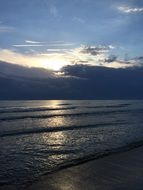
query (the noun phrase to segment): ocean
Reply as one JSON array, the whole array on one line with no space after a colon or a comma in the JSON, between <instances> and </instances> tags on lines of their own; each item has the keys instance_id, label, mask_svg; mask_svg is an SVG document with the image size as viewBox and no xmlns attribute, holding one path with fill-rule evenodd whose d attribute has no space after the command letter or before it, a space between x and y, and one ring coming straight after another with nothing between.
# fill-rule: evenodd
<instances>
[{"instance_id":1,"label":"ocean","mask_svg":"<svg viewBox=\"0 0 143 190\"><path fill-rule=\"evenodd\" d=\"M0 101L0 186L9 185L25 185L36 180L41 176L68 166L77 164L81 162L99 157L116 151L117 152L125 148L133 147L143 143L143 101L139 100L75 100L77 101L69 100L45 100L43 101Z\"/></svg>"}]
</instances>

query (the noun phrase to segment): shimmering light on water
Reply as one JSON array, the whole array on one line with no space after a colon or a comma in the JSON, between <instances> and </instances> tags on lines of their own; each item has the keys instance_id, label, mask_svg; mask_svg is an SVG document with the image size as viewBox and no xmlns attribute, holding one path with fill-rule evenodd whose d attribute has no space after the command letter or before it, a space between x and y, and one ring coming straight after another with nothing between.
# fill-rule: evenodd
<instances>
[{"instance_id":1,"label":"shimmering light on water","mask_svg":"<svg viewBox=\"0 0 143 190\"><path fill-rule=\"evenodd\" d=\"M111 151L119 147L123 147L131 143L135 143L143 140L143 116L142 118L143 110L143 101L72 101L54 100L52 101L6 101L0 102L0 142L1 146L0 153L0 184L24 184L35 179L41 175L67 165L72 162L76 163L78 161L91 156L92 155L96 156L100 153Z\"/></svg>"}]
</instances>

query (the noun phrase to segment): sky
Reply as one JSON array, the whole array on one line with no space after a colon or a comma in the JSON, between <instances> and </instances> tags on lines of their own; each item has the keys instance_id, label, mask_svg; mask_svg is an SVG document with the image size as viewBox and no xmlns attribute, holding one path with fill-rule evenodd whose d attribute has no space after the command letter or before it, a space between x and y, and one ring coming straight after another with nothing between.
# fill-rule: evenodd
<instances>
[{"instance_id":1,"label":"sky","mask_svg":"<svg viewBox=\"0 0 143 190\"><path fill-rule=\"evenodd\" d=\"M81 64L103 66L118 68L121 67L127 67L136 65L140 65L136 58L142 56L143 43L143 27L142 23L143 19L143 1L139 0L69 0L12 0L14 1L6 0L0 0L0 60L12 63L23 65L30 67L40 67L50 69L57 71L61 69L64 66L72 64Z\"/></svg>"}]
</instances>

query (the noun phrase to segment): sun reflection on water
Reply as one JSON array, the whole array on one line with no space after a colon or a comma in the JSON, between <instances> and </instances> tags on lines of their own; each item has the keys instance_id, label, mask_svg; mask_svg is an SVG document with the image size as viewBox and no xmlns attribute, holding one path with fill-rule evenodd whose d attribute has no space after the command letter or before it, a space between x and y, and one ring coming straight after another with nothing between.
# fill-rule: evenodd
<instances>
[{"instance_id":1,"label":"sun reflection on water","mask_svg":"<svg viewBox=\"0 0 143 190\"><path fill-rule=\"evenodd\" d=\"M61 161L67 157L66 153L65 152L65 148L67 140L67 137L65 132L61 131L57 132L53 132L47 133L43 133L42 138L44 142L44 144L47 144L48 148L50 148L51 152L50 156L49 154L48 156L50 160L61 160ZM53 125L58 128L59 124L61 125L64 124L65 120L64 117L60 117L60 118L57 117L55 118L50 121L51 123L50 125L53 126ZM49 125L49 123L47 124Z\"/></svg>"},{"instance_id":2,"label":"sun reflection on water","mask_svg":"<svg viewBox=\"0 0 143 190\"><path fill-rule=\"evenodd\" d=\"M43 134L42 137L45 143L49 145L52 145L55 146L53 145L58 146L56 145L62 146L64 143L66 139L65 135L61 130L60 132L56 132L46 133Z\"/></svg>"},{"instance_id":3,"label":"sun reflection on water","mask_svg":"<svg viewBox=\"0 0 143 190\"><path fill-rule=\"evenodd\" d=\"M67 132L65 131L59 131L57 132L48 132L42 133L41 137L41 141L44 146L46 147L48 160L49 163L52 164L56 165L56 163L63 163L64 160L68 160L67 159L72 152L70 151L68 147L69 141L69 137ZM47 120L44 120L44 125L48 127L54 127L56 128L64 126L67 124L67 119L68 118L60 116L62 117L53 117ZM44 107L45 106L52 107L60 107L67 106L67 105L66 101L60 100L54 100L52 101L47 101L43 102ZM59 114L66 114L67 112L67 110L58 110ZM53 114L58 111L52 111L52 115Z\"/></svg>"},{"instance_id":4,"label":"sun reflection on water","mask_svg":"<svg viewBox=\"0 0 143 190\"><path fill-rule=\"evenodd\" d=\"M65 149L67 138L64 132L60 131L61 132L55 132L47 134L45 132L42 137L44 141L48 146L49 149L50 147L51 152L52 153L48 155L48 159L52 162L56 163L57 161L62 163L64 159L65 160L66 159L68 155L66 154Z\"/></svg>"}]
</instances>

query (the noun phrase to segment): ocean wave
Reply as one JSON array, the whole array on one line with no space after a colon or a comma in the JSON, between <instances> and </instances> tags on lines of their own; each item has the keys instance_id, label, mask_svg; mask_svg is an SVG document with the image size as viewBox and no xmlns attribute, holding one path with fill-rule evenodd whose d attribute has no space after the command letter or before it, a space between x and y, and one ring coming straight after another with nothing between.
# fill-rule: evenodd
<instances>
[{"instance_id":1,"label":"ocean wave","mask_svg":"<svg viewBox=\"0 0 143 190\"><path fill-rule=\"evenodd\" d=\"M41 112L48 111L54 111L58 110L56 111L65 110L70 110L78 108L76 107L78 106L74 106L70 107L62 107L52 108L44 107L40 107L36 108L38 107L34 108L12 108L4 109L0 109L0 113L12 113L27 112L39 112L43 111Z\"/></svg>"},{"instance_id":2,"label":"ocean wave","mask_svg":"<svg viewBox=\"0 0 143 190\"><path fill-rule=\"evenodd\" d=\"M0 121L10 121L15 120L30 119L45 119L53 117L73 117L86 116L99 115L103 115L125 113L142 113L143 111L143 109L137 109L133 110L128 109L124 110L116 110L98 111L88 112L72 113L56 114L40 115L28 115L16 116L12 116L2 117L1 116Z\"/></svg>"},{"instance_id":3,"label":"ocean wave","mask_svg":"<svg viewBox=\"0 0 143 190\"><path fill-rule=\"evenodd\" d=\"M5 107L0 107L0 113L11 113L32 112L50 111L54 111L58 110L56 111L65 110L70 110L78 108L82 108L82 107L78 106L70 106L73 104L64 103L66 104L62 103L64 104L58 104L58 106L68 106L66 107L57 107L53 108L47 107L33 107L35 108L31 107L27 108L21 107L22 108L18 107L11 107L13 108ZM131 104L116 104L118 105L113 105L101 106L103 105L99 106L83 106L84 109L85 108L120 108L129 106Z\"/></svg>"},{"instance_id":4,"label":"ocean wave","mask_svg":"<svg viewBox=\"0 0 143 190\"><path fill-rule=\"evenodd\" d=\"M132 104L119 104L115 105L111 105L101 106L103 105L97 106L86 106L86 108L121 108L130 106Z\"/></svg>"},{"instance_id":5,"label":"ocean wave","mask_svg":"<svg viewBox=\"0 0 143 190\"><path fill-rule=\"evenodd\" d=\"M113 154L117 154L121 152L129 151L129 150L143 146L143 141L140 140L140 141L131 142L125 145L110 149L105 149L104 151L100 151L95 153L95 152L84 156L76 159L73 159L57 166L57 167L44 173L43 176L52 173L59 171L59 170L74 166L82 164L93 160L102 158Z\"/></svg>"},{"instance_id":6,"label":"ocean wave","mask_svg":"<svg viewBox=\"0 0 143 190\"><path fill-rule=\"evenodd\" d=\"M56 105L61 106L68 106L73 104L67 103L61 103Z\"/></svg>"},{"instance_id":7,"label":"ocean wave","mask_svg":"<svg viewBox=\"0 0 143 190\"><path fill-rule=\"evenodd\" d=\"M15 130L4 132L0 134L0 137L14 136L21 135L34 134L38 133L53 132L67 131L76 130L83 129L99 127L110 126L125 125L128 123L124 122L117 122L119 123L115 122L117 123L100 123L92 125L84 125L78 126L62 127L49 127L45 128L29 129L21 131L22 130Z\"/></svg>"}]
</instances>

